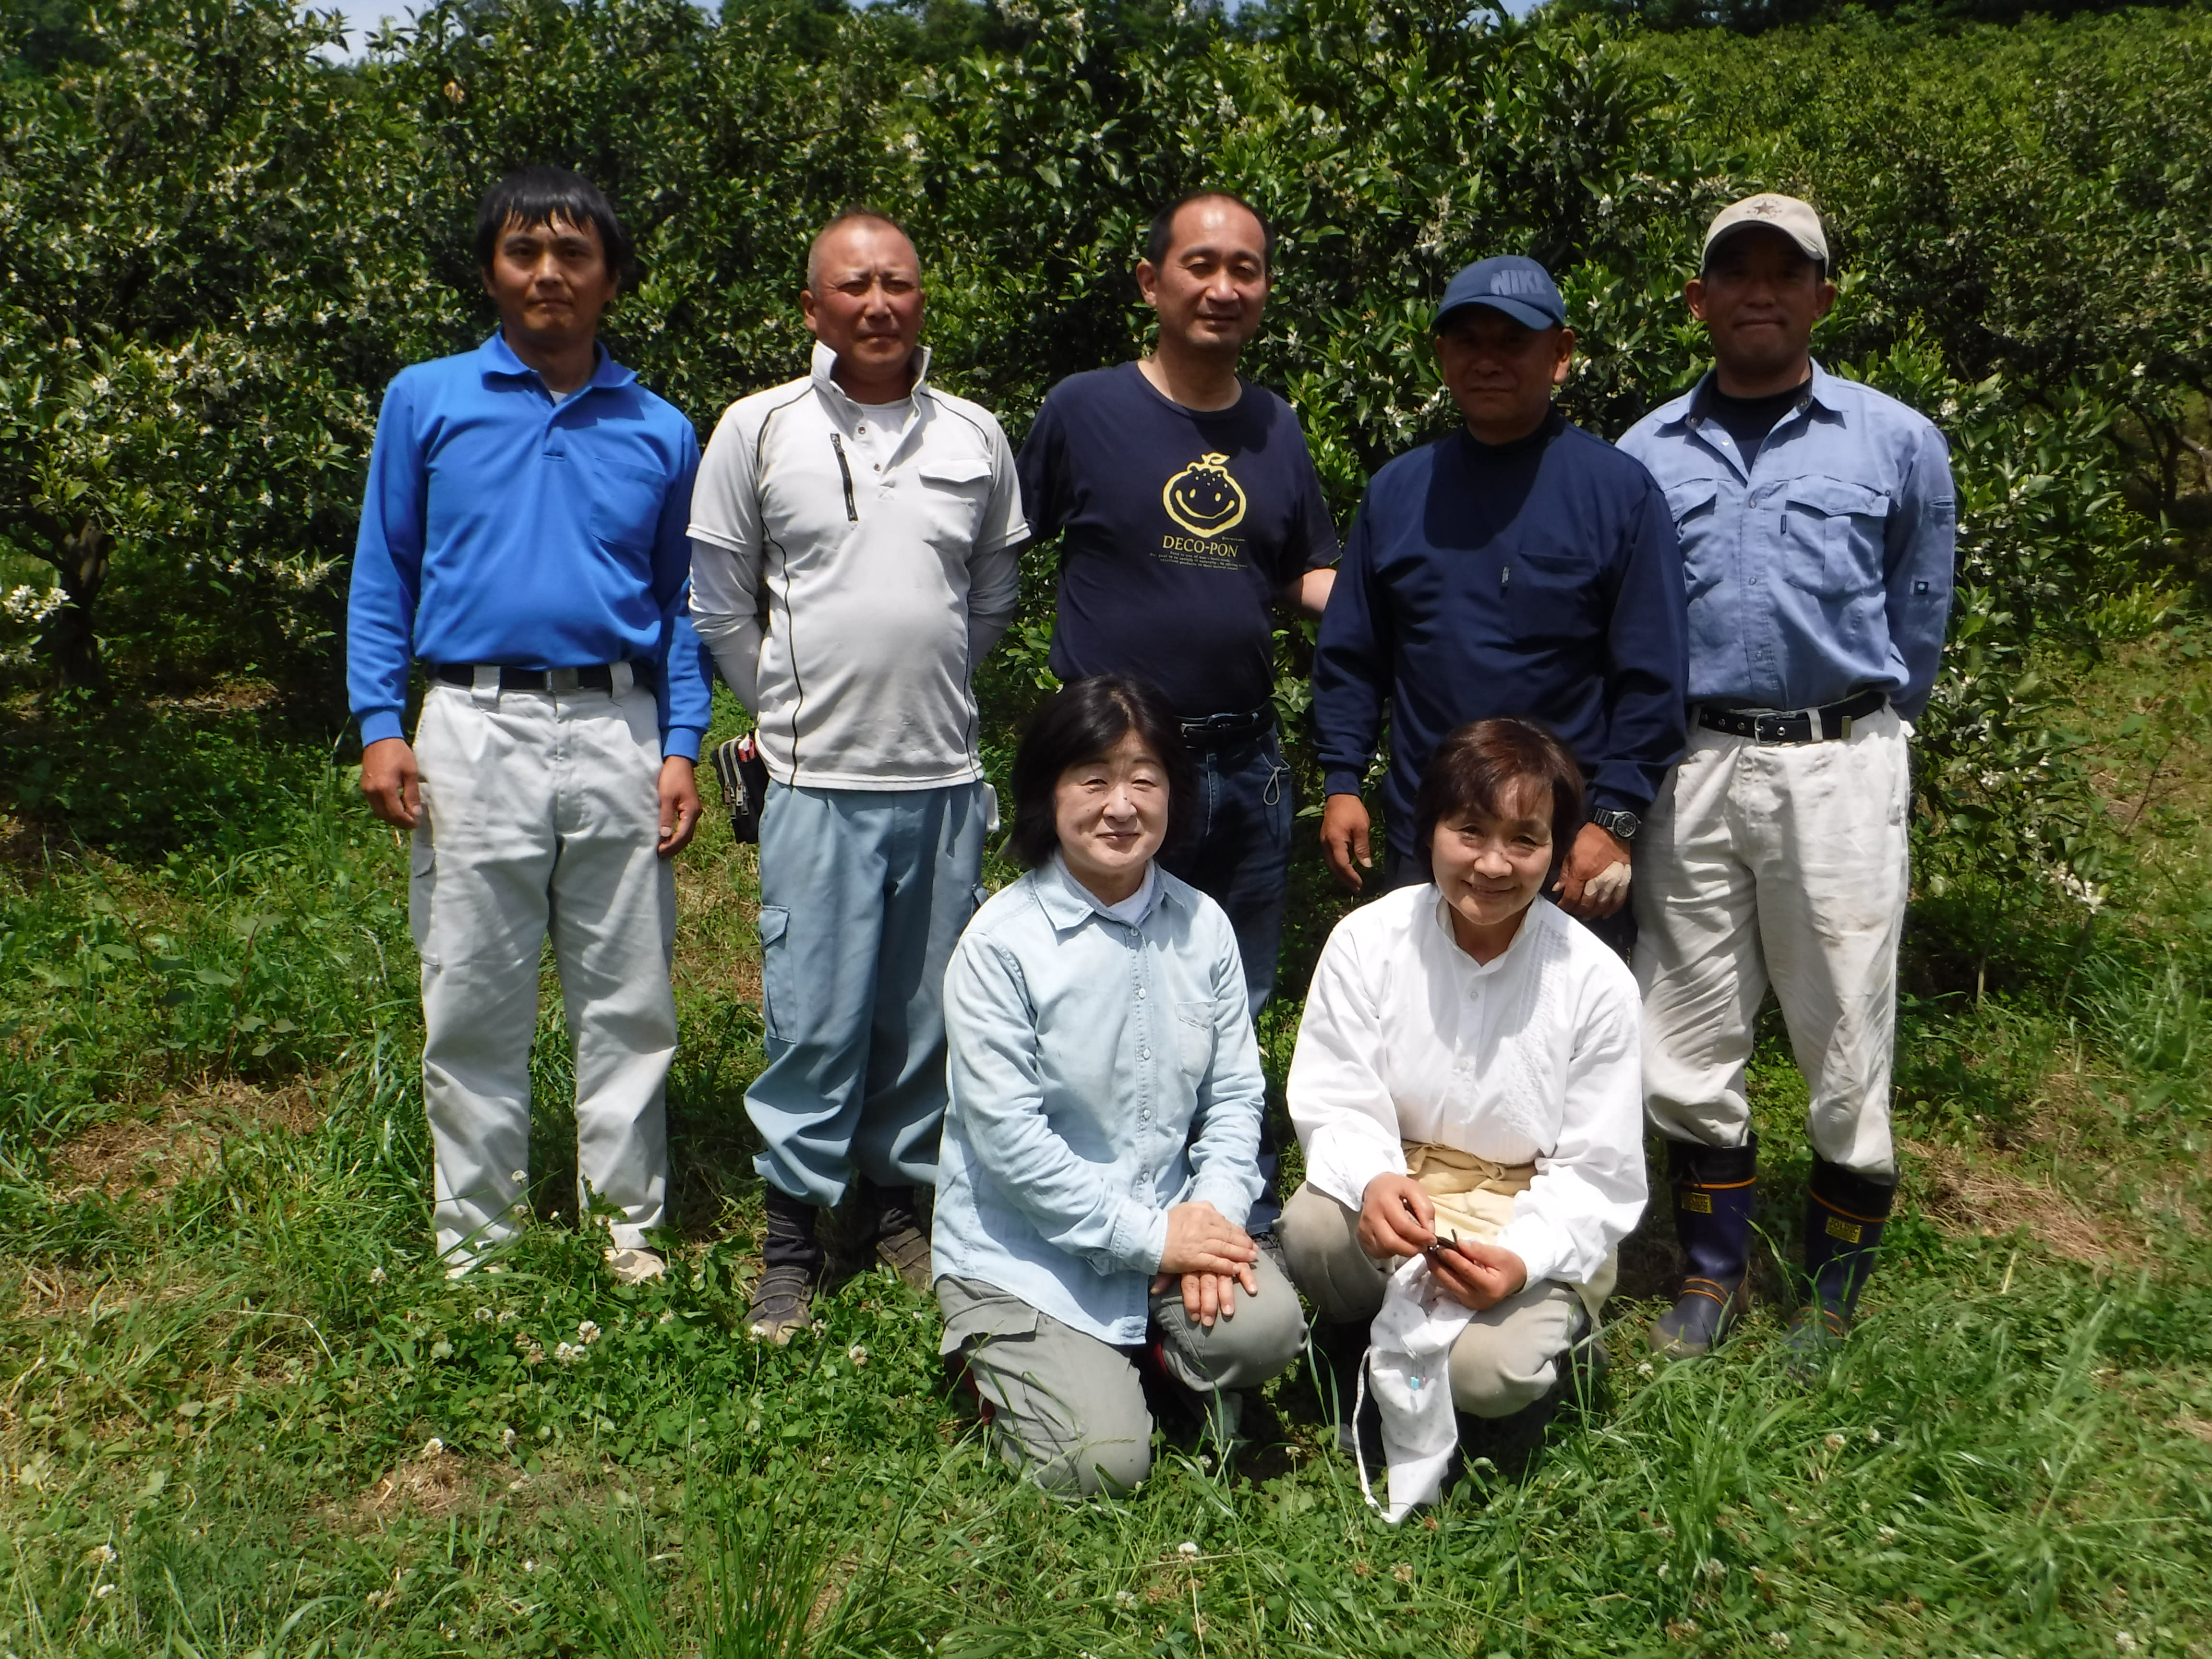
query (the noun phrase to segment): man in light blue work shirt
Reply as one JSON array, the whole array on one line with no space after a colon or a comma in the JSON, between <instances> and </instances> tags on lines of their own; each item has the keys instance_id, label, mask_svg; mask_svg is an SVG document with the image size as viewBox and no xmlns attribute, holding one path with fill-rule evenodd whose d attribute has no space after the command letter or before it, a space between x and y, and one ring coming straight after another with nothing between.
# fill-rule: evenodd
<instances>
[{"instance_id":1,"label":"man in light blue work shirt","mask_svg":"<svg viewBox=\"0 0 2212 1659\"><path fill-rule=\"evenodd\" d=\"M669 970L675 917L671 857L690 840L700 810L693 769L709 714L708 684L684 605L690 560L686 528L699 450L690 424L597 344L596 323L622 283L631 246L602 193L574 173L534 167L502 179L481 204L475 252L502 327L475 351L402 370L386 394L370 467L349 599L347 684L364 740L362 787L379 817L414 833L410 915L422 962L425 1101L434 1149L434 1231L439 1252L458 1273L514 1231L526 1199L530 1116L529 1053L536 1026L540 951L550 928L575 1050L580 1208L608 1217L610 1267L632 1283L664 1271L645 1234L664 1222L667 1170L663 1091L678 1034ZM413 747L401 733L410 667L420 660L428 682Z\"/></svg>"},{"instance_id":2,"label":"man in light blue work shirt","mask_svg":"<svg viewBox=\"0 0 2212 1659\"><path fill-rule=\"evenodd\" d=\"M1662 788L1638 842L1636 969L1644 999L1644 1080L1648 1115L1670 1144L1675 1222L1689 1266L1681 1297L1651 1333L1662 1353L1706 1353L1744 1306L1757 1173L1744 1074L1761 1000L1772 984L1808 1083L1814 1160L1805 1226L1806 1300L1791 1322L1791 1348L1808 1358L1847 1332L1896 1188L1889 1111L1897 951L1908 885L1909 736L1930 698L1952 590L1956 500L1944 440L1925 417L1865 386L1832 377L1810 360L1810 330L1834 299L1824 227L1807 203L1766 193L1735 204L1713 220L1686 301L1711 337L1716 366L1690 392L1652 412L1620 441L1664 489L1682 546L1689 620L1690 749Z\"/></svg>"}]
</instances>

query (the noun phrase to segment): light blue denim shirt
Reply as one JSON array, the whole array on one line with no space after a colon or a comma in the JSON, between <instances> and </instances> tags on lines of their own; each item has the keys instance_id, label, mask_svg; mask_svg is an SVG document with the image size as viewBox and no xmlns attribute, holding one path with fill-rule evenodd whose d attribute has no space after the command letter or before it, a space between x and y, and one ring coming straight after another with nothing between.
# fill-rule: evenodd
<instances>
[{"instance_id":1,"label":"light blue denim shirt","mask_svg":"<svg viewBox=\"0 0 2212 1659\"><path fill-rule=\"evenodd\" d=\"M1256 1161L1265 1090L1234 933L1213 901L1162 870L1150 905L1135 925L1115 920L1055 862L1032 871L991 898L970 921L947 970L944 1000L950 1097L939 1157L932 1271L994 1285L1078 1330L1117 1346L1142 1342L1147 1324L1149 1282L1165 1249L1168 1209L1186 1201L1208 1200L1230 1221L1242 1226L1262 1185Z\"/></svg>"},{"instance_id":2,"label":"light blue denim shirt","mask_svg":"<svg viewBox=\"0 0 2212 1659\"><path fill-rule=\"evenodd\" d=\"M1885 690L1905 719L1920 717L1936 676L1952 592L1956 507L1945 441L1925 416L1870 387L1831 375L1816 364L1804 397L1771 431L1747 465L1729 432L1705 411L1710 374L1690 392L1654 410L1621 438L1619 447L1650 470L1667 495L1681 545L1688 599L1690 700L1783 709L1819 707L1868 688Z\"/></svg>"}]
</instances>

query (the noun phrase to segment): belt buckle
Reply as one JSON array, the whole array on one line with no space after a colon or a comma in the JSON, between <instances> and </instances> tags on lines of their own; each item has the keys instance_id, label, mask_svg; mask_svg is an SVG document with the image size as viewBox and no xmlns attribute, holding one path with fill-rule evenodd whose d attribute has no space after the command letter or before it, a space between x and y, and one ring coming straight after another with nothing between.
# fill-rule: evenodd
<instances>
[{"instance_id":1,"label":"belt buckle","mask_svg":"<svg viewBox=\"0 0 2212 1659\"><path fill-rule=\"evenodd\" d=\"M547 672L547 690L556 695L574 695L579 689L579 670L574 667L552 668Z\"/></svg>"}]
</instances>

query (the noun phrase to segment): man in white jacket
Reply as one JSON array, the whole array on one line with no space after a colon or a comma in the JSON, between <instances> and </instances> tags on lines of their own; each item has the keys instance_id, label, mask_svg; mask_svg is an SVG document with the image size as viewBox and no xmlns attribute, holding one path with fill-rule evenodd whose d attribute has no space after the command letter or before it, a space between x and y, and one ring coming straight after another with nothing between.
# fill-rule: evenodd
<instances>
[{"instance_id":1,"label":"man in white jacket","mask_svg":"<svg viewBox=\"0 0 2212 1659\"><path fill-rule=\"evenodd\" d=\"M1583 820L1580 770L1563 744L1533 722L1492 719L1464 726L1443 740L1425 772L1416 804L1415 847L1433 879L1396 890L1340 922L1316 966L1288 1080L1288 1105L1306 1158L1307 1181L1286 1206L1279 1231L1297 1284L1318 1308L1325 1350L1356 1354L1373 1320L1370 1366L1392 1456L1392 1519L1435 1492L1454 1438L1440 1383L1447 1379L1461 1446L1505 1465L1530 1453L1564 1391L1565 1355L1589 1333L1613 1278L1617 1246L1636 1224L1644 1203L1637 990L1628 969L1596 936L1539 897ZM1431 1375L1425 1356L1449 1357Z\"/></svg>"},{"instance_id":2,"label":"man in white jacket","mask_svg":"<svg viewBox=\"0 0 2212 1659\"><path fill-rule=\"evenodd\" d=\"M941 986L953 946L979 902L981 845L996 816L980 759L971 672L1012 620L1024 525L1011 447L988 411L928 385L919 257L905 233L881 214L848 209L815 239L801 303L817 343L810 375L734 404L720 422L702 463L692 518L695 623L726 682L756 718L758 749L771 777L759 829L763 1007L769 1066L746 1093L747 1111L766 1145L756 1164L767 1183L768 1234L749 1320L755 1334L780 1343L806 1323L823 1262L814 1220L860 1177L878 1255L919 1291L928 1288L928 1237L914 1188L933 1181L946 1091Z\"/></svg>"}]
</instances>

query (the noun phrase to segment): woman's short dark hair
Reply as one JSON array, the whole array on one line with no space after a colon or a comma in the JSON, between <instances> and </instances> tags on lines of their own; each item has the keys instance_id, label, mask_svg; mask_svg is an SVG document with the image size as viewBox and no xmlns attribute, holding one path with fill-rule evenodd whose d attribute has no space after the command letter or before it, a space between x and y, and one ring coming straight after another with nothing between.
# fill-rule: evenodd
<instances>
[{"instance_id":1,"label":"woman's short dark hair","mask_svg":"<svg viewBox=\"0 0 2212 1659\"><path fill-rule=\"evenodd\" d=\"M588 222L596 228L609 272L627 288L633 274L635 250L606 198L594 184L574 172L551 166L529 166L509 173L487 191L479 205L475 234L475 252L479 270L490 270L500 238L510 226L530 228L562 221L579 227Z\"/></svg>"},{"instance_id":2,"label":"woman's short dark hair","mask_svg":"<svg viewBox=\"0 0 2212 1659\"><path fill-rule=\"evenodd\" d=\"M1193 770L1178 720L1163 693L1148 684L1117 676L1100 675L1070 682L1037 707L1024 730L1014 760L1011 781L1015 805L1009 851L1025 869L1048 863L1059 845L1054 801L1057 782L1066 769L1109 754L1131 731L1158 757L1168 776L1170 841L1191 805Z\"/></svg>"},{"instance_id":3,"label":"woman's short dark hair","mask_svg":"<svg viewBox=\"0 0 2212 1659\"><path fill-rule=\"evenodd\" d=\"M1439 744L1425 769L1415 803L1415 851L1421 867L1428 868L1436 826L1478 816L1499 817L1515 784L1525 780L1549 791L1553 852L1551 879L1555 876L1584 820L1584 784L1581 770L1570 750L1550 730L1535 722L1514 717L1475 720L1455 728Z\"/></svg>"}]
</instances>

